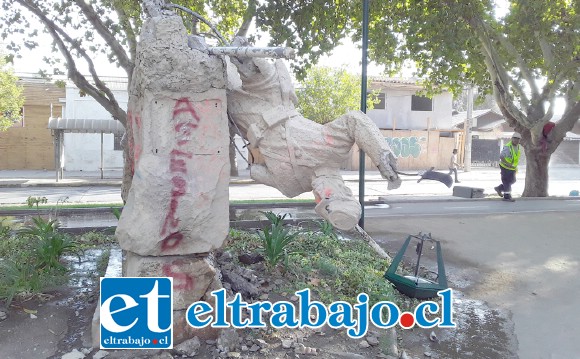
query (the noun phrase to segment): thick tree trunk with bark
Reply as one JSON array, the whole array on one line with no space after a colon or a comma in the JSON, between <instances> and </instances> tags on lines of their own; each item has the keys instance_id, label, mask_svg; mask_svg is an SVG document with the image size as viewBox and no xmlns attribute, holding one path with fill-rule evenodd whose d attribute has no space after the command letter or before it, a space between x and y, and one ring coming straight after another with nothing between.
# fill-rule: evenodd
<instances>
[{"instance_id":1,"label":"thick tree trunk with bark","mask_svg":"<svg viewBox=\"0 0 580 359\"><path fill-rule=\"evenodd\" d=\"M128 116L127 122L125 126L126 130L125 137L123 140L123 156L124 162L123 177L121 191L121 196L124 203L126 203L128 196L129 191L131 187L134 170L134 142L132 130L132 118Z\"/></svg>"},{"instance_id":2,"label":"thick tree trunk with bark","mask_svg":"<svg viewBox=\"0 0 580 359\"><path fill-rule=\"evenodd\" d=\"M525 197L548 197L548 182L549 178L548 167L551 155L549 151L543 149L541 145L536 145L530 144L524 148L526 156L526 168L525 187L522 196Z\"/></svg>"}]
</instances>

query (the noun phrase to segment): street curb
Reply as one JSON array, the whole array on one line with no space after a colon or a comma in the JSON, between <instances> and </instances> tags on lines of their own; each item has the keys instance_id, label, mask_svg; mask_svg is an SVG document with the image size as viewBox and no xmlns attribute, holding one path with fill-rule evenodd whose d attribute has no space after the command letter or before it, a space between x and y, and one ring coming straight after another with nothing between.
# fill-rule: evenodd
<instances>
[{"instance_id":1,"label":"street curb","mask_svg":"<svg viewBox=\"0 0 580 359\"><path fill-rule=\"evenodd\" d=\"M502 198L498 197L474 198L428 198L406 199L397 199L399 198L391 199L386 196L379 196L379 202L383 202L387 204L398 203L422 203L445 202L465 202L488 201L502 201ZM576 200L580 201L580 197L562 196L549 196L547 197L524 197L514 198L518 201L541 200ZM434 195L429 197L435 197Z\"/></svg>"},{"instance_id":2,"label":"street curb","mask_svg":"<svg viewBox=\"0 0 580 359\"><path fill-rule=\"evenodd\" d=\"M122 186L120 181L118 182L85 182L63 183L56 182L54 183L0 183L0 188L19 188L42 187L85 187L89 186L118 187Z\"/></svg>"},{"instance_id":3,"label":"street curb","mask_svg":"<svg viewBox=\"0 0 580 359\"><path fill-rule=\"evenodd\" d=\"M78 187L89 186L94 187L98 186L107 187L119 187L122 185L122 181L106 181L102 182L90 181L83 181L81 182L48 182L44 183L40 182L20 183L4 183L0 182L0 188L19 188L42 187ZM258 183L253 180L238 180L230 181L230 185L238 185L253 184Z\"/></svg>"}]
</instances>

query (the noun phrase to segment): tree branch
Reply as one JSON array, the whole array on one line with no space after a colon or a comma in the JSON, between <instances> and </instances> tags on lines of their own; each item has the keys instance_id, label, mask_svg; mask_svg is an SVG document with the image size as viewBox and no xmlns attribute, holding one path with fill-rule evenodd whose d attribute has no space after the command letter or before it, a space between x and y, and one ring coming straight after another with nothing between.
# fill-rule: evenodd
<instances>
[{"instance_id":1,"label":"tree branch","mask_svg":"<svg viewBox=\"0 0 580 359\"><path fill-rule=\"evenodd\" d=\"M257 8L256 0L249 0L247 8L243 18L243 22L241 26L235 36L246 37L249 30L249 28L254 17L256 12L256 6Z\"/></svg>"},{"instance_id":2,"label":"tree branch","mask_svg":"<svg viewBox=\"0 0 580 359\"><path fill-rule=\"evenodd\" d=\"M97 87L91 85L76 67L75 60L71 53L68 49L61 36L65 37L66 41L72 44L78 52L80 47L70 37L43 13L41 9L29 1L25 0L16 0L17 2L37 16L44 25L54 40L58 48L65 58L67 64L68 76L79 88L84 91L92 97L108 111L114 118L118 120L124 125L126 124L126 112L119 106L112 93L96 75L92 62L86 53L83 53L86 61L88 57L89 67L93 71L93 76L98 82ZM109 96L103 96L104 93Z\"/></svg>"},{"instance_id":3,"label":"tree branch","mask_svg":"<svg viewBox=\"0 0 580 359\"><path fill-rule=\"evenodd\" d=\"M122 7L117 6L119 7L115 7L121 26L126 34L127 40L129 47L129 54L131 65L131 71L127 72L129 81L129 84L131 81L132 73L134 66L136 57L137 47L137 37L133 28L131 24L130 20Z\"/></svg>"},{"instance_id":4,"label":"tree branch","mask_svg":"<svg viewBox=\"0 0 580 359\"><path fill-rule=\"evenodd\" d=\"M485 64L491 77L494 97L507 120L509 125L515 128L520 125L530 128L533 126L524 113L514 105L513 100L508 87L511 82L507 73L498 60L492 45L490 44L490 40L483 31L483 34L476 30L476 32L480 41Z\"/></svg>"},{"instance_id":5,"label":"tree branch","mask_svg":"<svg viewBox=\"0 0 580 359\"><path fill-rule=\"evenodd\" d=\"M126 72L128 74L132 73L134 65L130 58L127 55L126 51L100 19L99 15L95 12L90 3L85 0L74 0L88 20L105 41L111 48L116 57L119 64Z\"/></svg>"},{"instance_id":6,"label":"tree branch","mask_svg":"<svg viewBox=\"0 0 580 359\"><path fill-rule=\"evenodd\" d=\"M580 102L575 102L572 106L567 106L567 110L562 117L557 123L553 130L550 132L549 139L551 142L549 148L551 152L555 151L557 147L560 143L562 139L566 136L567 132L570 131L579 120L580 118Z\"/></svg>"},{"instance_id":7,"label":"tree branch","mask_svg":"<svg viewBox=\"0 0 580 359\"><path fill-rule=\"evenodd\" d=\"M513 111L514 117L528 121L526 116L518 109L513 104L513 100L510 94L509 95L510 87L513 88L520 98L523 108L529 107L530 101L520 85L511 78L502 64L500 57L492 43L491 35L487 33L485 23L480 19L470 19L469 21L479 39L482 46L482 52L486 60L486 65L490 73L494 73L498 76L495 82L494 80L494 86L500 86L500 92L506 95L501 97L511 105L506 106Z\"/></svg>"},{"instance_id":8,"label":"tree branch","mask_svg":"<svg viewBox=\"0 0 580 359\"><path fill-rule=\"evenodd\" d=\"M554 58L552 50L549 43L543 38L539 36L541 35L536 30L535 35L539 42L543 57L546 62L547 66L550 70L552 70L554 65Z\"/></svg>"},{"instance_id":9,"label":"tree branch","mask_svg":"<svg viewBox=\"0 0 580 359\"><path fill-rule=\"evenodd\" d=\"M219 31L214 25L199 14L187 8L180 5L174 4L167 4L163 6L166 8L175 8L185 12L193 16L201 21L207 25L216 35L220 41L223 45L226 45L227 43L226 39L223 37Z\"/></svg>"},{"instance_id":10,"label":"tree branch","mask_svg":"<svg viewBox=\"0 0 580 359\"><path fill-rule=\"evenodd\" d=\"M483 26L485 26L489 33L494 32L494 35L496 35L504 49L515 59L524 79L529 85L532 92L532 98L539 95L539 90L531 73L523 58L522 57L510 41L502 34L495 34L494 30L489 25L482 21Z\"/></svg>"}]
</instances>

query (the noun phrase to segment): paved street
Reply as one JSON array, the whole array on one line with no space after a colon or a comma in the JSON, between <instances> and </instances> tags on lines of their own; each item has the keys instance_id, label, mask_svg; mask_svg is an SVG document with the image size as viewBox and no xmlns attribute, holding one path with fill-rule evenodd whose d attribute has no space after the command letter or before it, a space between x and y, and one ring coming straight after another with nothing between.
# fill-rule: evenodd
<instances>
[{"instance_id":1,"label":"paved street","mask_svg":"<svg viewBox=\"0 0 580 359\"><path fill-rule=\"evenodd\" d=\"M93 202L91 203L111 203L120 202L120 173L109 174L109 179L100 180L97 173L65 173L65 179L56 184L53 173L46 171L0 171L0 204L23 204L28 196L46 196L52 204L60 198L69 197L67 202L74 203ZM416 182L418 177L404 177L400 188L393 190L387 190L387 182L380 177L377 172L367 172L365 176L365 200L371 200L385 197L387 201L401 201L423 199L453 199L452 190L439 182L429 181ZM248 200L281 199L286 198L276 189L250 181L248 171L241 171L241 177L233 178L230 187L230 200ZM580 165L571 167L556 167L550 169L549 195L554 196L567 196L573 190L580 190ZM460 185L485 189L485 194L494 195L493 187L499 184L499 169L489 168L474 168L472 172L459 174ZM354 195L358 197L358 172L345 171L341 174ZM518 180L512 189L516 196L522 193L525 181L524 174L518 174ZM313 194L309 191L296 198L313 199Z\"/></svg>"},{"instance_id":2,"label":"paved street","mask_svg":"<svg viewBox=\"0 0 580 359\"><path fill-rule=\"evenodd\" d=\"M447 274L452 287L463 292L466 298L483 302L474 308L465 308L460 303L458 316L470 311L474 317L469 325L463 326L457 330L436 330L441 343L433 343L428 340L429 331L414 330L412 334L418 337L415 346L409 338L407 345L418 350L413 351L414 357L422 357L424 351L431 351L436 358L512 358L503 354L515 347L514 351L519 359L570 359L579 357L580 347L577 330L577 322L580 317L580 226L578 221L580 206L562 203L568 211L546 213L542 211L509 214L422 216L378 217L372 216L366 220L365 230L382 246L394 253L399 249L407 235L431 232L434 238L441 241ZM490 348L503 350L494 353ZM507 339L499 334L506 332ZM496 321L493 315L500 315ZM471 352L474 356L465 356ZM426 266L429 261L422 261Z\"/></svg>"},{"instance_id":3,"label":"paved street","mask_svg":"<svg viewBox=\"0 0 580 359\"><path fill-rule=\"evenodd\" d=\"M392 253L396 252L407 235L429 232L442 243L449 282L465 297L483 303L475 310L473 327L449 331L437 331L441 342L433 343L418 329L411 333L419 338L416 343L407 342L409 350L416 357L421 357L426 349L439 358L463 358L465 353L472 352L476 358L487 350L501 349L500 356L487 355L480 358L562 359L576 358L580 352L580 343L577 339L576 323L580 315L580 243L579 239L580 197L533 199L520 199L514 203L503 202L498 197L474 200L451 197L452 190L439 183L429 182L416 183L416 179L406 179L400 189L387 191L385 181L381 181L376 174L367 175L367 200L385 196L386 204L366 207L365 228L378 243ZM28 196L46 196L51 204L68 195L68 203L109 203L120 202L120 188L115 185L99 185L98 180L76 187L36 187L34 180L15 179L33 187L0 187L0 204L23 204ZM574 189L580 189L580 167L552 169L549 194L564 196ZM249 199L284 198L277 190L254 183L232 183L230 187L230 200ZM459 174L463 185L484 188L487 194L492 194L499 177L496 169L478 169L470 173ZM345 180L356 195L358 191L356 173L344 173ZM514 189L515 193L521 193L524 181L520 178ZM8 181L0 172L0 186ZM424 264L429 265L430 255L426 254ZM459 304L459 316L465 309ZM313 198L308 192L303 198ZM41 177L38 181L51 181ZM490 312L498 317L489 317Z\"/></svg>"},{"instance_id":4,"label":"paved street","mask_svg":"<svg viewBox=\"0 0 580 359\"><path fill-rule=\"evenodd\" d=\"M498 196L497 199L463 200L453 201L434 201L407 202L393 203L389 205L366 206L365 211L365 218L406 217L442 217L468 215L503 214L526 213L575 212L580 212L580 198L576 199L521 199L514 203L502 201Z\"/></svg>"}]
</instances>

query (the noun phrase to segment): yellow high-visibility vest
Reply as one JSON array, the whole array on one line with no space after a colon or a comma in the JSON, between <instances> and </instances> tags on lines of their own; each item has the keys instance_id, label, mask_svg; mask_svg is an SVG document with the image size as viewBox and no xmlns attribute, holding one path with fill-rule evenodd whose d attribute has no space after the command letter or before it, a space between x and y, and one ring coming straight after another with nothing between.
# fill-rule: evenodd
<instances>
[{"instance_id":1,"label":"yellow high-visibility vest","mask_svg":"<svg viewBox=\"0 0 580 359\"><path fill-rule=\"evenodd\" d=\"M518 162L519 164L520 150L520 146L514 147L514 146L511 141L506 144L506 147L508 147L510 151L510 156L505 158L500 161L500 166L509 170L517 170Z\"/></svg>"}]
</instances>

